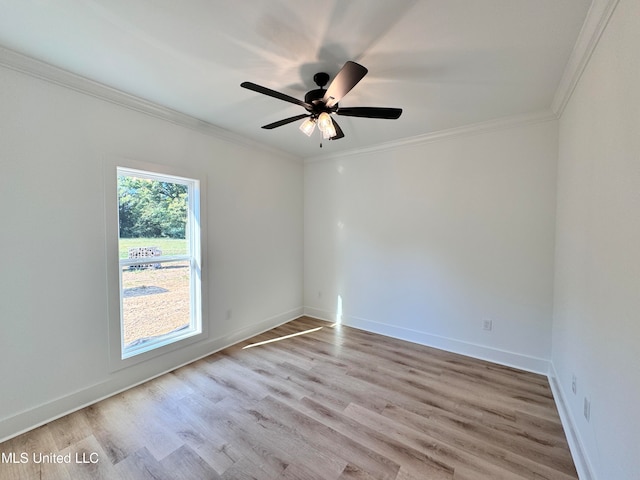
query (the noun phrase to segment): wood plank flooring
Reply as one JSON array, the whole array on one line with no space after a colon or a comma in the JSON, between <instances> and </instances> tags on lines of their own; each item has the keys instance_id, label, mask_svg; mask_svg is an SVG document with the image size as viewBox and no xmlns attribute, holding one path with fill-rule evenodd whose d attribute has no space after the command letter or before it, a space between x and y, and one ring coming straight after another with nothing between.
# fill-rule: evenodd
<instances>
[{"instance_id":1,"label":"wood plank flooring","mask_svg":"<svg viewBox=\"0 0 640 480\"><path fill-rule=\"evenodd\" d=\"M1 479L77 479L374 480L467 480L578 479L546 377L305 317L301 318L1 444L4 461L13 452L18 463L0 463ZM26 463L19 463L23 451L30 457ZM282 338L273 342L252 346L258 342ZM32 454L50 455L41 460Z\"/></svg>"}]
</instances>

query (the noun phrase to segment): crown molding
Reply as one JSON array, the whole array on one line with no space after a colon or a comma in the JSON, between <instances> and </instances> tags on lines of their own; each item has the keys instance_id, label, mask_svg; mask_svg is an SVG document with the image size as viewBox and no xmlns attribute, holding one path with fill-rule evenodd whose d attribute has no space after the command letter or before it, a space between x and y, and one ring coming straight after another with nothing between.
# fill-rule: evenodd
<instances>
[{"instance_id":1,"label":"crown molding","mask_svg":"<svg viewBox=\"0 0 640 480\"><path fill-rule=\"evenodd\" d=\"M143 99L97 82L7 48L0 46L0 65L7 68L86 95L178 125L221 140L246 147L259 149L276 155L280 157L300 162L300 158L287 152L247 138L202 120Z\"/></svg>"},{"instance_id":2,"label":"crown molding","mask_svg":"<svg viewBox=\"0 0 640 480\"><path fill-rule=\"evenodd\" d=\"M390 150L402 147L420 145L448 139L507 129L555 120L559 118L550 110L546 110L525 114L514 115L463 126L418 135L362 148L351 149L346 151L304 158L304 163L310 163L341 158Z\"/></svg>"},{"instance_id":3,"label":"crown molding","mask_svg":"<svg viewBox=\"0 0 640 480\"><path fill-rule=\"evenodd\" d=\"M620 0L593 0L588 12L553 99L550 110L508 117L419 135L399 140L341 152L304 158L306 163L394 149L399 147L429 143L434 141L556 119L561 116L605 29L617 5ZM5 67L96 98L235 144L251 148L256 148L291 160L300 161L300 157L263 143L252 140L207 122L129 94L9 49L0 46L0 65Z\"/></svg>"},{"instance_id":4,"label":"crown molding","mask_svg":"<svg viewBox=\"0 0 640 480\"><path fill-rule=\"evenodd\" d=\"M617 5L620 0L592 0L592 2L565 69L555 94L551 107L552 111L560 118L577 85Z\"/></svg>"},{"instance_id":5,"label":"crown molding","mask_svg":"<svg viewBox=\"0 0 640 480\"><path fill-rule=\"evenodd\" d=\"M560 118L606 27L617 5L620 0L593 0L584 22L562 76L549 110L522 115L518 115L420 135L396 141L384 143L368 147L330 154L308 157L304 159L305 163L341 158L354 155L371 153L388 150L404 146L422 144L444 139L535 123L558 119Z\"/></svg>"}]
</instances>

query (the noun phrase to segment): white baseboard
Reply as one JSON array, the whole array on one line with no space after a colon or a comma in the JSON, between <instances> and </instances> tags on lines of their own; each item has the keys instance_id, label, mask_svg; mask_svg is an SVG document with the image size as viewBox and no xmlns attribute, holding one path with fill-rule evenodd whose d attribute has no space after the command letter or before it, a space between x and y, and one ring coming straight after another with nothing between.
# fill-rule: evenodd
<instances>
[{"instance_id":1,"label":"white baseboard","mask_svg":"<svg viewBox=\"0 0 640 480\"><path fill-rule=\"evenodd\" d=\"M545 359L534 357L450 338L387 324L347 315L342 315L341 323L348 326L391 337L479 359L544 375L549 372L549 361ZM320 319L334 322L337 321L335 313L333 313L312 307L304 307L305 315Z\"/></svg>"},{"instance_id":2,"label":"white baseboard","mask_svg":"<svg viewBox=\"0 0 640 480\"><path fill-rule=\"evenodd\" d=\"M304 315L321 320L324 320L330 322L335 322L337 321L335 313L330 313L330 312L312 307L304 306Z\"/></svg>"},{"instance_id":3,"label":"white baseboard","mask_svg":"<svg viewBox=\"0 0 640 480\"><path fill-rule=\"evenodd\" d=\"M575 426L575 422L570 410L556 372L554 364L550 362L548 377L554 398L575 465L580 480L597 480L591 463Z\"/></svg>"},{"instance_id":4,"label":"white baseboard","mask_svg":"<svg viewBox=\"0 0 640 480\"><path fill-rule=\"evenodd\" d=\"M304 311L303 306L263 320L252 325L186 348L170 358L178 358L174 365L163 365L150 374L148 370L142 370L142 374L134 376L119 373L104 381L97 383L29 409L17 413L11 416L0 419L0 443L90 405L117 394L205 357L223 349L288 322L303 315ZM160 364L162 357L159 357L150 363ZM130 370L137 370L135 365ZM121 371L125 373L128 369Z\"/></svg>"}]
</instances>

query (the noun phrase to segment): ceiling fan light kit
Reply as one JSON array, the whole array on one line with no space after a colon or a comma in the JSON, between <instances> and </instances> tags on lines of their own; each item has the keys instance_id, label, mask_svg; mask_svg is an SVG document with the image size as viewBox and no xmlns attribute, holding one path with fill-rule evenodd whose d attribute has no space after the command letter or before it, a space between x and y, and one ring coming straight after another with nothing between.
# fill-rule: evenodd
<instances>
[{"instance_id":1,"label":"ceiling fan light kit","mask_svg":"<svg viewBox=\"0 0 640 480\"><path fill-rule=\"evenodd\" d=\"M305 134L310 137L315 129L316 124L316 120L313 118L307 118L299 127L301 131Z\"/></svg>"},{"instance_id":2,"label":"ceiling fan light kit","mask_svg":"<svg viewBox=\"0 0 640 480\"><path fill-rule=\"evenodd\" d=\"M323 131L328 128L331 123L331 119L328 113L324 112L323 112L318 115L317 123L320 130Z\"/></svg>"},{"instance_id":3,"label":"ceiling fan light kit","mask_svg":"<svg viewBox=\"0 0 640 480\"><path fill-rule=\"evenodd\" d=\"M309 113L287 118L261 127L265 129L273 129L296 121L305 118L304 122L299 127L301 131L310 137L317 126L322 133L323 139L336 140L345 136L341 128L331 115L337 115L368 118L391 119L398 119L402 113L402 109L398 108L366 107L358 107L340 108L338 102L369 72L366 68L354 62L348 61L337 74L327 89L323 89L330 77L326 72L320 72L314 75L313 80L319 88L307 92L303 101L277 91L249 82L242 82L241 87L297 105L302 106Z\"/></svg>"}]
</instances>

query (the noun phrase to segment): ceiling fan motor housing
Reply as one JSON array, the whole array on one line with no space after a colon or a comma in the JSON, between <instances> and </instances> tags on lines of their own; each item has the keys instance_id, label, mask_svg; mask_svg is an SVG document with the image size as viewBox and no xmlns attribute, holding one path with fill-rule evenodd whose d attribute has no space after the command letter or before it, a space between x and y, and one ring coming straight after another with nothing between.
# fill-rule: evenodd
<instances>
[{"instance_id":1,"label":"ceiling fan motor housing","mask_svg":"<svg viewBox=\"0 0 640 480\"><path fill-rule=\"evenodd\" d=\"M305 103L312 105L314 109L310 112L317 116L319 113L326 112L330 112L331 110L327 108L322 100L327 90L323 88L329 81L330 77L326 72L319 72L314 75L313 80L320 88L309 91L305 95Z\"/></svg>"},{"instance_id":2,"label":"ceiling fan motor housing","mask_svg":"<svg viewBox=\"0 0 640 480\"><path fill-rule=\"evenodd\" d=\"M317 89L306 92L304 102L314 106L313 113L320 113L323 111L331 111L327 108L322 100L326 92L324 88Z\"/></svg>"}]
</instances>

